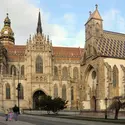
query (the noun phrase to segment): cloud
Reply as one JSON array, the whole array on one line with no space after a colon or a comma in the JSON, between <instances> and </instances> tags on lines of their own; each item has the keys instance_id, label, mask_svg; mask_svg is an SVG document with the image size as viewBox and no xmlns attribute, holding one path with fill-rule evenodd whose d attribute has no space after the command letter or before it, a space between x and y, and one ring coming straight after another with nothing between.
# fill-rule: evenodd
<instances>
[{"instance_id":1,"label":"cloud","mask_svg":"<svg viewBox=\"0 0 125 125\"><path fill-rule=\"evenodd\" d=\"M104 28L107 30L109 30L117 32L125 32L125 27L124 29L125 25L125 21L124 17L123 17L121 12L119 10L115 9L112 9L106 12L102 15L104 22Z\"/></svg>"},{"instance_id":2,"label":"cloud","mask_svg":"<svg viewBox=\"0 0 125 125\"><path fill-rule=\"evenodd\" d=\"M1 14L0 22L0 28L4 27L3 26L3 22L6 16L7 8L9 13L9 17L11 20L11 26L15 34L15 43L21 45L25 45L27 40L28 39L30 34L32 35L36 33L36 29L38 17L39 8L37 6L38 3L40 3L40 0L35 1L35 2L31 0L10 0L12 1L6 0L0 0L0 16ZM84 39L84 33L82 37L81 32L81 31L76 32L76 15L72 13L68 13L68 12L61 16L60 18L63 23L59 24L58 22L52 24L50 20L54 20L54 18L52 17L50 12L45 12L40 8L42 20L42 23L43 31L45 35L50 35L50 38L52 41L53 46L79 46L81 45L80 42L83 36Z\"/></svg>"},{"instance_id":3,"label":"cloud","mask_svg":"<svg viewBox=\"0 0 125 125\"><path fill-rule=\"evenodd\" d=\"M69 24L75 24L76 22L76 18L74 13L68 13L64 14L64 18L63 16L65 22Z\"/></svg>"}]
</instances>

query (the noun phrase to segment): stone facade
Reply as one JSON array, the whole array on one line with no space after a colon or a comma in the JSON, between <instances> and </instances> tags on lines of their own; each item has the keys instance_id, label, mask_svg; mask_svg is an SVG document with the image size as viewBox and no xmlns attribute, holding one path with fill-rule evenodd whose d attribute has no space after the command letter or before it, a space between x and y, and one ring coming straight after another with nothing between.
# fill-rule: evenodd
<instances>
[{"instance_id":1,"label":"stone facade","mask_svg":"<svg viewBox=\"0 0 125 125\"><path fill-rule=\"evenodd\" d=\"M86 36L84 52L81 63L81 80L82 92L81 92L83 96L81 99L83 109L98 110L104 110L106 107L106 99L108 100L107 101L108 106L111 102L113 97L118 96L124 96L125 94L125 85L124 80L125 64L124 66L125 60L124 62L125 57L125 53L124 49L125 43L125 34L124 34L108 31L103 30L103 22L102 18L99 13L97 4L96 6L96 10L92 13L90 13L90 17L85 25L85 31L86 29L85 36Z\"/></svg>"},{"instance_id":2,"label":"stone facade","mask_svg":"<svg viewBox=\"0 0 125 125\"><path fill-rule=\"evenodd\" d=\"M49 95L53 97L60 97L64 99L69 101L68 104L68 109L78 109L79 105L79 99L78 88L80 84L80 61L83 49L79 48L67 47L52 47L52 41L50 41L49 36L45 36L42 31L40 12L39 13L37 28L37 33L33 36L28 39L26 45L15 45L14 33L11 28L11 22L8 16L5 18L4 25L3 29L1 30L0 39L2 47L6 49L6 54L1 52L1 57L3 57L0 64L1 73L0 74L0 108L12 108L15 104L18 105L18 101L17 97L18 97L17 89L18 83L21 83L20 91L19 96L19 103L20 108L26 109L31 108L38 108L38 104L35 103L38 101L40 96L44 95Z\"/></svg>"}]
</instances>

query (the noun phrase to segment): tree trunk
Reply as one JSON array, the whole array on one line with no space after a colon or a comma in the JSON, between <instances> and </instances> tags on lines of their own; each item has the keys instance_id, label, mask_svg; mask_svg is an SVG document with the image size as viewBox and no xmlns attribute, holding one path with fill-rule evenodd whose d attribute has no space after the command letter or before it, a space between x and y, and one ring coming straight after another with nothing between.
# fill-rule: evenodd
<instances>
[{"instance_id":1,"label":"tree trunk","mask_svg":"<svg viewBox=\"0 0 125 125\"><path fill-rule=\"evenodd\" d=\"M118 119L118 117L119 109L115 109L115 115L114 119Z\"/></svg>"}]
</instances>

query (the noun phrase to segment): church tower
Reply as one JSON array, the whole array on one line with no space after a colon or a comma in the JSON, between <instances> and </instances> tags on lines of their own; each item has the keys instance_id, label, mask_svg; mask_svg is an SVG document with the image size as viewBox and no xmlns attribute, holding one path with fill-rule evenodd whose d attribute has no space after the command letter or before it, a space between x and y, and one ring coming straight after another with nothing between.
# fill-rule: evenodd
<instances>
[{"instance_id":1,"label":"church tower","mask_svg":"<svg viewBox=\"0 0 125 125\"><path fill-rule=\"evenodd\" d=\"M4 44L2 45L9 45L7 44L11 45L14 45L15 44L14 33L11 28L11 22L8 16L8 12L7 15L7 16L4 21L4 26L1 31L0 34L0 42Z\"/></svg>"},{"instance_id":2,"label":"church tower","mask_svg":"<svg viewBox=\"0 0 125 125\"><path fill-rule=\"evenodd\" d=\"M102 24L103 21L99 13L98 9L98 5L96 3L95 7L96 5L96 8L94 12L92 14L90 10L90 16L86 24L85 25L85 31L86 35L85 33L86 39L86 41L92 37L101 37L103 32L103 22Z\"/></svg>"}]
</instances>

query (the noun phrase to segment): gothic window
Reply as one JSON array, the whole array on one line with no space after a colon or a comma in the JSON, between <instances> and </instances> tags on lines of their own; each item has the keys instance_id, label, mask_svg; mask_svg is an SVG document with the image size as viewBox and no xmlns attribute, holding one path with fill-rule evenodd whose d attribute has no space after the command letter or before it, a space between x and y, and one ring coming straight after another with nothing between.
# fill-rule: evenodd
<instances>
[{"instance_id":1,"label":"gothic window","mask_svg":"<svg viewBox=\"0 0 125 125\"><path fill-rule=\"evenodd\" d=\"M6 87L6 99L10 99L10 86L7 82Z\"/></svg>"},{"instance_id":2,"label":"gothic window","mask_svg":"<svg viewBox=\"0 0 125 125\"><path fill-rule=\"evenodd\" d=\"M21 68L21 75L24 75L24 65L22 65Z\"/></svg>"},{"instance_id":3,"label":"gothic window","mask_svg":"<svg viewBox=\"0 0 125 125\"><path fill-rule=\"evenodd\" d=\"M67 67L63 67L62 72L62 76L63 80L67 80L68 76L68 72Z\"/></svg>"},{"instance_id":4,"label":"gothic window","mask_svg":"<svg viewBox=\"0 0 125 125\"><path fill-rule=\"evenodd\" d=\"M20 99L24 99L24 89L21 83L20 87L19 96Z\"/></svg>"},{"instance_id":5,"label":"gothic window","mask_svg":"<svg viewBox=\"0 0 125 125\"><path fill-rule=\"evenodd\" d=\"M57 66L54 66L54 76L58 76L58 70Z\"/></svg>"},{"instance_id":6,"label":"gothic window","mask_svg":"<svg viewBox=\"0 0 125 125\"><path fill-rule=\"evenodd\" d=\"M119 78L118 69L116 65L114 65L113 68L113 85L115 88L117 84L118 86L118 81L119 83L118 78Z\"/></svg>"},{"instance_id":7,"label":"gothic window","mask_svg":"<svg viewBox=\"0 0 125 125\"><path fill-rule=\"evenodd\" d=\"M36 73L43 73L43 61L41 57L39 56L37 56L36 61Z\"/></svg>"},{"instance_id":8,"label":"gothic window","mask_svg":"<svg viewBox=\"0 0 125 125\"><path fill-rule=\"evenodd\" d=\"M74 89L75 88L71 87L71 100L74 100Z\"/></svg>"},{"instance_id":9,"label":"gothic window","mask_svg":"<svg viewBox=\"0 0 125 125\"><path fill-rule=\"evenodd\" d=\"M66 100L66 86L64 84L62 87L62 99Z\"/></svg>"},{"instance_id":10,"label":"gothic window","mask_svg":"<svg viewBox=\"0 0 125 125\"><path fill-rule=\"evenodd\" d=\"M16 77L16 68L13 64L10 69L10 73L11 75L15 75Z\"/></svg>"},{"instance_id":11,"label":"gothic window","mask_svg":"<svg viewBox=\"0 0 125 125\"><path fill-rule=\"evenodd\" d=\"M54 98L57 98L58 96L58 88L56 84L54 86Z\"/></svg>"},{"instance_id":12,"label":"gothic window","mask_svg":"<svg viewBox=\"0 0 125 125\"><path fill-rule=\"evenodd\" d=\"M74 79L78 79L79 73L78 72L78 68L76 66L73 70L73 77Z\"/></svg>"}]
</instances>

